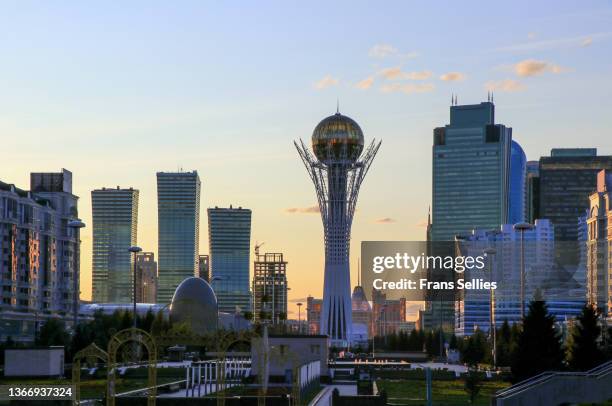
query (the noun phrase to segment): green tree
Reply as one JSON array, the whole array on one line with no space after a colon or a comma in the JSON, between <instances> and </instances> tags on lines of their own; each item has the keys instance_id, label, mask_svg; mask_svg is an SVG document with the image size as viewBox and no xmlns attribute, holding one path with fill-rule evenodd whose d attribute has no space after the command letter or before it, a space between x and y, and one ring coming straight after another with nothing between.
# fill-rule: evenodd
<instances>
[{"instance_id":1,"label":"green tree","mask_svg":"<svg viewBox=\"0 0 612 406\"><path fill-rule=\"evenodd\" d=\"M586 305L582 310L581 314L577 317L576 322L571 331L568 348L568 363L571 369L579 371L586 371L598 365L604 361L604 353L599 344L601 329L598 322L599 317L597 310L590 305Z\"/></svg>"},{"instance_id":2,"label":"green tree","mask_svg":"<svg viewBox=\"0 0 612 406\"><path fill-rule=\"evenodd\" d=\"M481 376L475 369L470 369L466 375L464 385L464 389L468 394L470 400L470 404L474 404L482 386L482 381Z\"/></svg>"},{"instance_id":3,"label":"green tree","mask_svg":"<svg viewBox=\"0 0 612 406\"><path fill-rule=\"evenodd\" d=\"M461 354L462 363L463 362L471 366L475 366L478 364L483 362L487 356L488 350L488 345L487 340L483 332L479 328L465 341Z\"/></svg>"},{"instance_id":4,"label":"green tree","mask_svg":"<svg viewBox=\"0 0 612 406\"><path fill-rule=\"evenodd\" d=\"M529 305L529 310L523 322L523 326L518 338L518 343L513 353L512 366L512 378L516 382L526 379L548 370L560 370L563 365L564 355L561 342L560 335L555 328L555 318L548 311L547 304L543 301L532 301Z\"/></svg>"},{"instance_id":5,"label":"green tree","mask_svg":"<svg viewBox=\"0 0 612 406\"><path fill-rule=\"evenodd\" d=\"M36 339L36 344L40 346L63 346L68 347L70 341L70 337L66 330L64 322L56 318L52 318L43 324Z\"/></svg>"},{"instance_id":6,"label":"green tree","mask_svg":"<svg viewBox=\"0 0 612 406\"><path fill-rule=\"evenodd\" d=\"M505 320L501 327L497 330L496 337L496 345L497 365L500 366L506 366L506 367L511 365L511 357L513 345L512 339L513 341L512 331L510 326L507 320Z\"/></svg>"}]
</instances>

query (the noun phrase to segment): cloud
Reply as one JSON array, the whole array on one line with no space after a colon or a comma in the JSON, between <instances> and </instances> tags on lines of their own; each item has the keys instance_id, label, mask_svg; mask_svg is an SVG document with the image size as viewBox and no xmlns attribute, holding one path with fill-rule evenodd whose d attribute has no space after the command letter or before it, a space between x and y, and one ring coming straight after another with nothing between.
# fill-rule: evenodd
<instances>
[{"instance_id":1,"label":"cloud","mask_svg":"<svg viewBox=\"0 0 612 406\"><path fill-rule=\"evenodd\" d=\"M416 52L401 53L398 49L393 46L389 44L376 44L369 50L368 55L373 58L378 58L380 59L388 57L415 58L419 54Z\"/></svg>"},{"instance_id":2,"label":"cloud","mask_svg":"<svg viewBox=\"0 0 612 406\"><path fill-rule=\"evenodd\" d=\"M369 89L372 85L374 81L374 77L371 76L367 78L362 80L355 85L356 88L364 90L367 89Z\"/></svg>"},{"instance_id":3,"label":"cloud","mask_svg":"<svg viewBox=\"0 0 612 406\"><path fill-rule=\"evenodd\" d=\"M504 52L520 52L546 50L559 49L589 46L595 39L603 39L612 36L612 32L601 32L592 34L566 38L553 39L549 40L533 41L497 48L493 51Z\"/></svg>"},{"instance_id":4,"label":"cloud","mask_svg":"<svg viewBox=\"0 0 612 406\"><path fill-rule=\"evenodd\" d=\"M555 73L560 73L564 70L560 66L547 62L530 59L519 62L513 66L514 72L519 76L524 77L537 76L547 72Z\"/></svg>"},{"instance_id":5,"label":"cloud","mask_svg":"<svg viewBox=\"0 0 612 406\"><path fill-rule=\"evenodd\" d=\"M317 214L320 212L318 206L310 206L308 207L297 207L287 208L284 210L286 213L295 214Z\"/></svg>"},{"instance_id":6,"label":"cloud","mask_svg":"<svg viewBox=\"0 0 612 406\"><path fill-rule=\"evenodd\" d=\"M401 92L406 94L417 93L423 93L432 91L436 87L430 83L412 84L414 83L390 83L380 87L380 90L385 93Z\"/></svg>"},{"instance_id":7,"label":"cloud","mask_svg":"<svg viewBox=\"0 0 612 406\"><path fill-rule=\"evenodd\" d=\"M399 67L391 67L389 68L385 68L378 72L378 74L388 80L426 80L432 76L432 72L428 71L405 72Z\"/></svg>"},{"instance_id":8,"label":"cloud","mask_svg":"<svg viewBox=\"0 0 612 406\"><path fill-rule=\"evenodd\" d=\"M589 37L587 37L583 39L580 45L582 47L586 47L590 46L593 42L593 38Z\"/></svg>"},{"instance_id":9,"label":"cloud","mask_svg":"<svg viewBox=\"0 0 612 406\"><path fill-rule=\"evenodd\" d=\"M416 227L425 228L428 226L428 221L426 220L422 220L424 221L421 221L415 224Z\"/></svg>"},{"instance_id":10,"label":"cloud","mask_svg":"<svg viewBox=\"0 0 612 406\"><path fill-rule=\"evenodd\" d=\"M315 89L323 89L334 86L338 85L339 81L338 79L333 77L331 75L327 75L321 79L314 84Z\"/></svg>"},{"instance_id":11,"label":"cloud","mask_svg":"<svg viewBox=\"0 0 612 406\"><path fill-rule=\"evenodd\" d=\"M465 75L463 73L457 72L449 72L440 76L440 80L445 81L461 81L465 79Z\"/></svg>"},{"instance_id":12,"label":"cloud","mask_svg":"<svg viewBox=\"0 0 612 406\"><path fill-rule=\"evenodd\" d=\"M375 220L375 223L380 224L384 224L395 223L396 221L395 219L388 217L383 217L385 218L380 218Z\"/></svg>"},{"instance_id":13,"label":"cloud","mask_svg":"<svg viewBox=\"0 0 612 406\"><path fill-rule=\"evenodd\" d=\"M524 90L526 87L525 85L519 82L512 79L504 79L506 80L494 81L490 81L485 84L485 88L490 91L515 92Z\"/></svg>"}]
</instances>

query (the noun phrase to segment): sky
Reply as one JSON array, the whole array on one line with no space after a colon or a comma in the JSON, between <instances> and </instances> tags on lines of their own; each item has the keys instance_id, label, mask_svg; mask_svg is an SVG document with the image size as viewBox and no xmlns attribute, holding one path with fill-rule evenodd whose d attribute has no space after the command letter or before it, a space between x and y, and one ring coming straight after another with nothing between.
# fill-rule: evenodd
<instances>
[{"instance_id":1,"label":"sky","mask_svg":"<svg viewBox=\"0 0 612 406\"><path fill-rule=\"evenodd\" d=\"M206 207L235 205L253 209L252 244L265 242L261 252L283 252L288 262L290 318L297 318L296 303L309 295L322 296L324 255L321 218L312 208L316 203L315 191L292 143L300 137L307 143L318 121L335 112L338 99L341 112L358 121L368 142L375 138L384 141L361 190L352 233L351 270L354 285L361 240L422 240L431 196L431 156L432 128L448 124L451 94L457 94L459 105L486 101L488 91L494 92L497 121L513 128L513 135L532 161L549 154L551 147L597 147L600 154L612 154L612 79L612 4L599 1L426 2L392 1L377 3L362 1L326 2L212 2L190 1L76 2L9 1L0 3L0 180L28 189L30 172L71 169L82 220L91 225L91 190L102 187L133 187L140 190L138 241L143 250L157 252L156 171L197 170L202 181L200 253L208 253ZM82 298L91 298L91 227L82 230Z\"/></svg>"}]
</instances>

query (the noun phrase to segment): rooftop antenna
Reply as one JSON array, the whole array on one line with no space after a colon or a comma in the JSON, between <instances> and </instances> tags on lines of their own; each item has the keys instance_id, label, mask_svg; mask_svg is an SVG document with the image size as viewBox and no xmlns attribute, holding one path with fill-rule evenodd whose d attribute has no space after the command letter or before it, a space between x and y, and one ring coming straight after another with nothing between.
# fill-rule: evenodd
<instances>
[{"instance_id":1,"label":"rooftop antenna","mask_svg":"<svg viewBox=\"0 0 612 406\"><path fill-rule=\"evenodd\" d=\"M491 102L491 98L490 91L488 91L487 96L487 101L490 102Z\"/></svg>"},{"instance_id":2,"label":"rooftop antenna","mask_svg":"<svg viewBox=\"0 0 612 406\"><path fill-rule=\"evenodd\" d=\"M492 104L494 100L493 96L493 92L491 92L491 102Z\"/></svg>"},{"instance_id":3,"label":"rooftop antenna","mask_svg":"<svg viewBox=\"0 0 612 406\"><path fill-rule=\"evenodd\" d=\"M336 114L340 114L339 109L339 97L337 97L337 109Z\"/></svg>"},{"instance_id":4,"label":"rooftop antenna","mask_svg":"<svg viewBox=\"0 0 612 406\"><path fill-rule=\"evenodd\" d=\"M360 260L358 256L358 272L357 279L358 277L357 286L361 286L360 281Z\"/></svg>"},{"instance_id":5,"label":"rooftop antenna","mask_svg":"<svg viewBox=\"0 0 612 406\"><path fill-rule=\"evenodd\" d=\"M455 94L451 93L451 106L454 105L454 95Z\"/></svg>"}]
</instances>

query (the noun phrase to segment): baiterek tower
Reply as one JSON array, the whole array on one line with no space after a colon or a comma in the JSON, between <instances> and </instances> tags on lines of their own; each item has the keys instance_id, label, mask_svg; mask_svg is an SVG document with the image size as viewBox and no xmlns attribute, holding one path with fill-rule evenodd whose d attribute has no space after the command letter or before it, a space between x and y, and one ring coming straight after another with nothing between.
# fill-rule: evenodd
<instances>
[{"instance_id":1,"label":"baiterek tower","mask_svg":"<svg viewBox=\"0 0 612 406\"><path fill-rule=\"evenodd\" d=\"M338 347L347 347L351 341L352 321L352 314L349 259L351 226L360 186L381 144L373 140L364 152L364 137L360 126L352 119L338 112L322 120L315 128L312 137L312 153L301 140L294 143L303 162L314 184L324 228L325 255L324 288L320 332L330 337L330 345Z\"/></svg>"}]
</instances>

